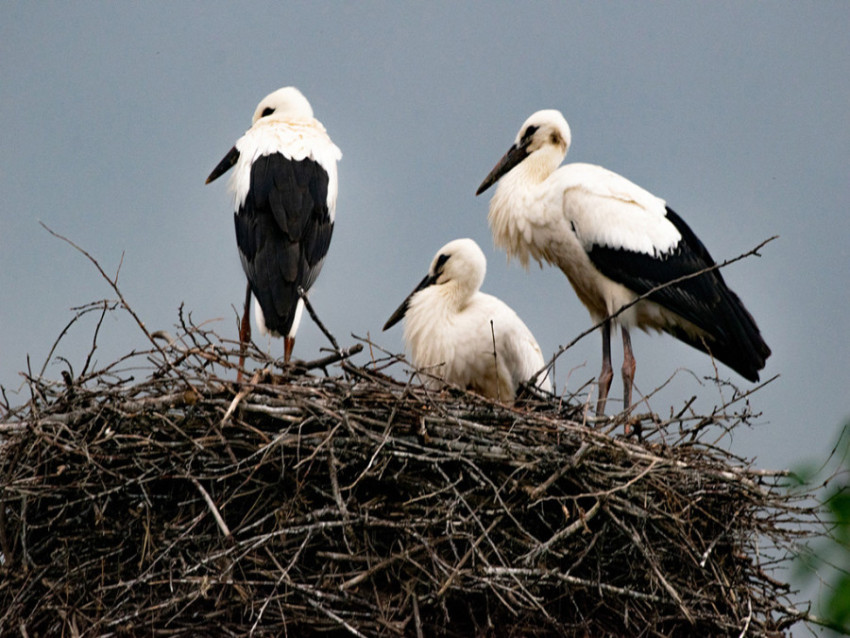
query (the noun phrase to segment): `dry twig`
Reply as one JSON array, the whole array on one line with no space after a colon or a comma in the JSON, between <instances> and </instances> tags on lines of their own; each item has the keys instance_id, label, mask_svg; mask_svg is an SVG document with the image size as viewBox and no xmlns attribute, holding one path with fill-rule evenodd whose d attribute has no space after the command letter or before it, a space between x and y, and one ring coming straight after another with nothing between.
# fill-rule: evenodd
<instances>
[{"instance_id":1,"label":"dry twig","mask_svg":"<svg viewBox=\"0 0 850 638\"><path fill-rule=\"evenodd\" d=\"M817 530L815 512L780 488L784 473L759 470L690 434L717 426L726 432L752 417L748 405L736 414L737 396L708 418L681 413L665 422L647 414L644 442L617 439L574 421L582 406L534 398L522 407L509 408L457 389L438 392L384 374L402 360L394 356L360 367L347 358L353 348L336 353L347 375L316 377L290 365L273 384L254 378L244 391L216 371L232 375L239 347L181 318L181 332L152 351L140 352L65 383L30 377L32 401L15 409L0 427L8 440L0 455L3 496L0 529L0 633L118 635L142 630L153 636L301 634L323 630L352 635L668 635L700 632L718 635L772 636L809 615L797 611L772 567L793 542ZM252 350L248 358L262 370L272 363ZM133 369L136 382L127 382L123 369Z\"/></svg>"},{"instance_id":2,"label":"dry twig","mask_svg":"<svg viewBox=\"0 0 850 638\"><path fill-rule=\"evenodd\" d=\"M325 632L355 636L585 635L778 635L797 622L820 620L796 609L776 569L795 542L822 530L806 494L791 496L781 485L786 473L761 470L704 440L707 430L723 436L754 416L740 392L706 417L688 413L689 404L665 421L654 415L635 415L647 436L641 442L622 440L582 425L582 403L535 396L511 408L453 388L437 392L414 383L423 370L403 382L386 375L404 360L370 342L370 363L361 367L350 359L363 345L341 348L328 332L335 353L315 361L286 367L271 381L259 374L241 386L231 381L241 349L180 314L179 334L149 333L111 279L97 266L151 342L151 349L129 354L99 370L90 369L91 355L75 378L69 362L60 382L28 373L31 400L8 410L0 429L0 481L0 635L278 636ZM274 363L250 346L243 354L262 372ZM311 376L310 369L341 365L345 375ZM101 301L89 310L113 311Z\"/></svg>"}]
</instances>

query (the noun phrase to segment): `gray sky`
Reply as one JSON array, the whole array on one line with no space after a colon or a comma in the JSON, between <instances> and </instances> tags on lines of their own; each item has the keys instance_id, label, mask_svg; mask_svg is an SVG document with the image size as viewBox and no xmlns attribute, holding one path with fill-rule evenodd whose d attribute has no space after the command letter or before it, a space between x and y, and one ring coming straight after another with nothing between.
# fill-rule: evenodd
<instances>
[{"instance_id":1,"label":"gray sky","mask_svg":"<svg viewBox=\"0 0 850 638\"><path fill-rule=\"evenodd\" d=\"M277 87L299 86L343 153L335 236L312 300L323 321L345 346L366 333L391 350L402 350L401 327L382 335L379 327L425 273L434 251L453 237L473 237L489 257L485 289L514 307L549 354L591 324L563 275L552 268L524 270L494 249L485 218L491 192L475 199L474 190L509 146L525 117L541 108L560 108L572 127L573 143L568 160L602 164L661 196L691 225L718 261L738 255L777 233L760 258L746 259L723 273L755 317L773 353L762 378L782 376L751 399L763 415L759 427L738 431L729 445L763 467L777 467L825 454L850 410L850 305L846 283L850 269L850 119L850 6L842 2L710 3L452 3L91 3L0 4L0 113L4 153L0 154L0 384L17 389L28 352L37 370L76 306L114 295L84 257L40 228L38 219L80 244L114 274L124 253L119 283L126 298L151 329L173 329L181 302L197 322L219 318L215 331L236 338L233 306L241 304L245 283L237 255L226 179L206 187L203 180L248 126L257 101ZM671 384L650 402L663 415L697 393L706 412L721 399L716 388L699 380L714 373L709 358L665 336L634 335L637 391L648 393L678 370ZM575 390L600 371L600 337L593 333L560 358L556 378L559 389ZM98 360L104 365L147 341L125 314L108 317L99 339ZM58 350L80 370L94 330L94 316L73 328ZM326 341L306 316L296 342L296 357L313 358ZM745 388L750 385L725 367L720 374ZM46 374L59 379L62 364L53 363ZM618 339L613 349L617 368L623 353ZM269 346L279 357L283 344L275 339ZM618 377L611 397L622 396Z\"/></svg>"}]
</instances>

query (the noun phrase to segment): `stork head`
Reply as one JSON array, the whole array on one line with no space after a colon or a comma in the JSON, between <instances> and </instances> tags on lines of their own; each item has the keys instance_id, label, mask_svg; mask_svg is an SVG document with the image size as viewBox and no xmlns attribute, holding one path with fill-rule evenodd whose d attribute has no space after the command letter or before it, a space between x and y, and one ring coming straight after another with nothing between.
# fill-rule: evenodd
<instances>
[{"instance_id":1,"label":"stork head","mask_svg":"<svg viewBox=\"0 0 850 638\"><path fill-rule=\"evenodd\" d=\"M308 120L313 118L313 113L311 105L299 90L293 87L284 87L266 96L256 108L252 120L252 126L260 120L268 121L279 120L291 120L295 119ZM235 145L226 155L207 178L206 183L210 183L225 173L237 163L240 154Z\"/></svg>"},{"instance_id":2,"label":"stork head","mask_svg":"<svg viewBox=\"0 0 850 638\"><path fill-rule=\"evenodd\" d=\"M529 117L521 127L514 143L481 184L475 195L480 195L516 166L528 159L535 164L544 179L562 162L569 148L571 141L570 129L563 115L558 110L541 110Z\"/></svg>"},{"instance_id":3,"label":"stork head","mask_svg":"<svg viewBox=\"0 0 850 638\"><path fill-rule=\"evenodd\" d=\"M480 289L486 272L486 258L477 243L473 239L463 238L449 242L439 250L432 260L428 273L387 321L383 328L384 331L393 326L405 316L414 297L423 290L432 286L444 287L446 296L456 301L459 306Z\"/></svg>"},{"instance_id":4,"label":"stork head","mask_svg":"<svg viewBox=\"0 0 850 638\"><path fill-rule=\"evenodd\" d=\"M453 240L443 246L433 258L429 271L429 275L435 285L442 285L453 284L468 291L470 295L479 290L483 282L486 271L486 259L481 249L474 240L467 238Z\"/></svg>"},{"instance_id":5,"label":"stork head","mask_svg":"<svg viewBox=\"0 0 850 638\"><path fill-rule=\"evenodd\" d=\"M265 118L270 120L279 119L313 119L312 107L308 101L296 87L283 87L266 96L256 107L252 120L252 125Z\"/></svg>"}]
</instances>

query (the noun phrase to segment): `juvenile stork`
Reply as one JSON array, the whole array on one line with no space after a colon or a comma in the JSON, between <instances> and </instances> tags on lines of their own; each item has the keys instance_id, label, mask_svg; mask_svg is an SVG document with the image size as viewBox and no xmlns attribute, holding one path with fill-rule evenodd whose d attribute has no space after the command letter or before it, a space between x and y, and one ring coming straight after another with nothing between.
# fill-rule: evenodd
<instances>
[{"instance_id":1,"label":"juvenile stork","mask_svg":"<svg viewBox=\"0 0 850 638\"><path fill-rule=\"evenodd\" d=\"M233 195L236 238L241 262L248 281L239 339L243 346L250 340L250 297L254 296L256 321L261 333L284 337L284 358L289 362L304 305L298 289L309 290L321 270L332 236L337 196L337 163L342 153L328 136L323 125L314 118L311 105L295 87L284 87L266 96L255 109L251 126L206 179L207 185L236 165L228 187Z\"/></svg>"},{"instance_id":2,"label":"juvenile stork","mask_svg":"<svg viewBox=\"0 0 850 638\"><path fill-rule=\"evenodd\" d=\"M602 368L598 381L597 414L602 416L613 376L610 351L611 324L621 325L624 353L622 370L625 410L630 408L635 367L629 331L632 327L665 332L719 360L750 381L757 381L770 351L757 326L737 295L728 288L717 268L653 292L612 319L611 315L657 286L710 268L716 264L692 230L665 202L625 178L599 166L577 163L561 166L571 143L570 127L558 110L541 110L529 117L521 128L513 145L479 186L477 196L501 179L490 203L488 218L495 244L527 267L530 258L557 266L564 272L582 303L587 307L595 324L602 321Z\"/></svg>"},{"instance_id":3,"label":"juvenile stork","mask_svg":"<svg viewBox=\"0 0 850 638\"><path fill-rule=\"evenodd\" d=\"M496 297L480 292L486 269L486 259L479 246L472 239L457 239L443 246L435 256L425 277L386 322L382 330L388 329L404 318L404 338L414 365L449 383L507 403L512 402L521 383L528 381L545 366L542 352L531 332L512 309ZM536 382L539 388L548 392L551 387L548 375ZM439 379L429 379L429 386L439 385Z\"/></svg>"}]
</instances>

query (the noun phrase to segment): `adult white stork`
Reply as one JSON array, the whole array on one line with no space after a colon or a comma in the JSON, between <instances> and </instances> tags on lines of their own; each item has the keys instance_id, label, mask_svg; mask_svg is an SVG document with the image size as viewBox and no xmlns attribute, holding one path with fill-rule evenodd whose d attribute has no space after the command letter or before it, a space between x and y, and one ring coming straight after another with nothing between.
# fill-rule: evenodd
<instances>
[{"instance_id":1,"label":"adult white stork","mask_svg":"<svg viewBox=\"0 0 850 638\"><path fill-rule=\"evenodd\" d=\"M542 352L531 332L512 309L496 297L480 292L486 269L486 259L479 246L473 240L465 238L449 242L437 252L425 277L386 322L382 330L386 330L404 318L404 338L414 365L447 382L501 401L512 402L521 383L528 381L545 366ZM548 375L536 382L539 388L550 392L551 386ZM429 386L440 385L438 380L430 379Z\"/></svg>"},{"instance_id":2,"label":"adult white stork","mask_svg":"<svg viewBox=\"0 0 850 638\"><path fill-rule=\"evenodd\" d=\"M284 361L289 361L304 305L298 289L309 290L321 270L332 236L337 196L337 163L342 153L330 139L323 125L314 118L311 105L295 87L284 87L266 96L255 109L251 126L208 177L205 183L210 183L236 165L229 186L233 194L236 237L242 265L248 281L240 338L242 345L250 339L250 295L254 297L257 324L261 332L284 337Z\"/></svg>"},{"instance_id":3,"label":"adult white stork","mask_svg":"<svg viewBox=\"0 0 850 638\"><path fill-rule=\"evenodd\" d=\"M530 258L560 267L595 322L605 321L602 327L603 354L596 413L603 414L613 375L610 354L611 323L621 325L624 351L622 371L624 387L624 409L630 408L635 367L629 332L632 327L665 332L724 363L750 381L757 381L770 351L754 321L736 294L728 288L717 268L658 289L611 320L612 315L655 287L711 268L715 263L705 247L684 221L660 199L625 178L599 166L577 163L561 166L571 143L570 127L558 110L541 110L529 117L520 129L514 144L477 189L477 196L501 179L490 203L488 218L495 244L527 266Z\"/></svg>"}]
</instances>

